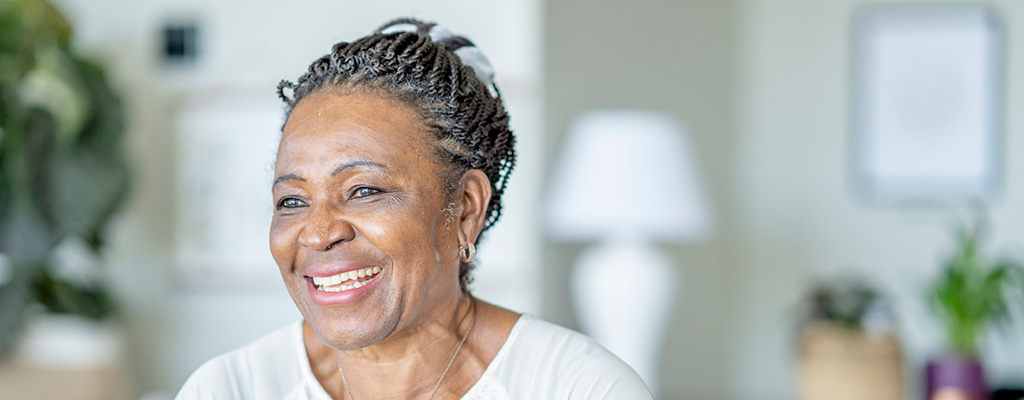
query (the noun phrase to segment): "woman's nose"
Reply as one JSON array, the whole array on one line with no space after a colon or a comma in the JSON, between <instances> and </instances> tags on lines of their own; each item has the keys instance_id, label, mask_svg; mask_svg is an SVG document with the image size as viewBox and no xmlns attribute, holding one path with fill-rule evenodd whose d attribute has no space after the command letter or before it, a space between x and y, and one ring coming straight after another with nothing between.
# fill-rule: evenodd
<instances>
[{"instance_id":1,"label":"woman's nose","mask_svg":"<svg viewBox=\"0 0 1024 400\"><path fill-rule=\"evenodd\" d=\"M355 230L353 226L341 216L327 210L321 210L310 217L310 219L303 230L298 239L301 245L313 250L322 251L326 251L338 243L352 240L355 235Z\"/></svg>"}]
</instances>

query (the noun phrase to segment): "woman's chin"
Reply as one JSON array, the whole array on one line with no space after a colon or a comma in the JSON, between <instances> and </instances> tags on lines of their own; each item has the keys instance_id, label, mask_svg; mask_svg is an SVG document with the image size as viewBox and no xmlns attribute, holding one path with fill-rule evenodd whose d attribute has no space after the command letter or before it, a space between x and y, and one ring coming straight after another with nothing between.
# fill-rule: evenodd
<instances>
[{"instance_id":1,"label":"woman's chin","mask_svg":"<svg viewBox=\"0 0 1024 400\"><path fill-rule=\"evenodd\" d=\"M397 321L389 321L397 318L386 318L384 314L356 316L351 314L345 315L327 315L315 312L307 317L307 321L324 344L333 349L341 351L356 350L371 346L384 340L394 331Z\"/></svg>"}]
</instances>

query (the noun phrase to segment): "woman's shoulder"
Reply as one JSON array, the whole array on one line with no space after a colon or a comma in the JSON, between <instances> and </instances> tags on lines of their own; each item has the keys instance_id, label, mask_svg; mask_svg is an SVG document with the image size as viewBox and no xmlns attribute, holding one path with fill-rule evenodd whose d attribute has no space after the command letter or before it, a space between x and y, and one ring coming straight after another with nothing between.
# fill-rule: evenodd
<instances>
[{"instance_id":1,"label":"woman's shoulder","mask_svg":"<svg viewBox=\"0 0 1024 400\"><path fill-rule=\"evenodd\" d=\"M648 390L634 370L591 338L567 328L524 314L516 324L505 346L496 358L489 378L499 381L514 398L599 399L640 399L651 398Z\"/></svg>"},{"instance_id":2,"label":"woman's shoulder","mask_svg":"<svg viewBox=\"0 0 1024 400\"><path fill-rule=\"evenodd\" d=\"M209 399L239 399L288 398L288 394L302 387L303 379L298 350L301 345L301 323L293 323L264 336L243 347L215 357L207 361L194 371L184 384L176 397L176 400Z\"/></svg>"},{"instance_id":3,"label":"woman's shoulder","mask_svg":"<svg viewBox=\"0 0 1024 400\"><path fill-rule=\"evenodd\" d=\"M526 359L533 358L533 362L557 365L561 368L570 370L579 369L592 369L596 367L603 370L621 372L628 375L635 375L632 369L620 359L593 339L578 332L550 322L528 315L524 315L521 322L522 326L514 345ZM535 357L528 357L532 353Z\"/></svg>"}]
</instances>

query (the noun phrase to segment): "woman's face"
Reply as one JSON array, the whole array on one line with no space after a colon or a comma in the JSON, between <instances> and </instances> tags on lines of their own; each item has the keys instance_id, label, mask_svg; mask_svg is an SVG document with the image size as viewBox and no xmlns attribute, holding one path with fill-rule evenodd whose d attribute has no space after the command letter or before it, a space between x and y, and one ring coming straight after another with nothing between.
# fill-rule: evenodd
<instances>
[{"instance_id":1,"label":"woman's face","mask_svg":"<svg viewBox=\"0 0 1024 400\"><path fill-rule=\"evenodd\" d=\"M270 234L270 246L288 291L304 317L325 343L339 351L370 346L430 318L455 299L460 289L458 282L458 227L451 217L453 210L445 200L432 138L416 111L399 102L364 93L319 92L304 99L293 110L284 129L277 157L273 195L275 209Z\"/></svg>"}]
</instances>

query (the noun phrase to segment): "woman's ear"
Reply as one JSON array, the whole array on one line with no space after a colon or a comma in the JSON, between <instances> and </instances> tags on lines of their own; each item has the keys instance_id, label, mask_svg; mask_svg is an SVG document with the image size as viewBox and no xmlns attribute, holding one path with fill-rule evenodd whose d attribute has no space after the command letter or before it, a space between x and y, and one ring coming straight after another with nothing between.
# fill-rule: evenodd
<instances>
[{"instance_id":1,"label":"woman's ear","mask_svg":"<svg viewBox=\"0 0 1024 400\"><path fill-rule=\"evenodd\" d=\"M489 179L480 169L472 169L465 172L460 181L459 188L454 199L458 205L457 209L460 210L458 217L459 237L460 243L474 243L481 232L492 193Z\"/></svg>"}]
</instances>

